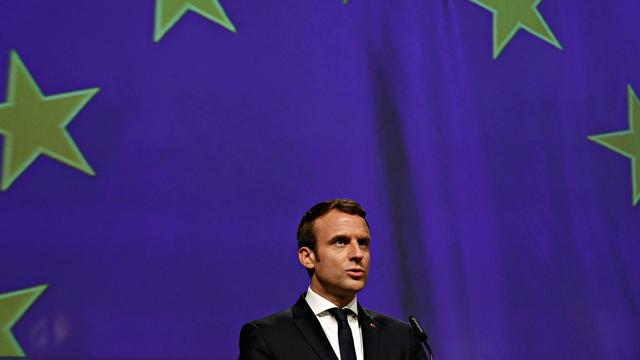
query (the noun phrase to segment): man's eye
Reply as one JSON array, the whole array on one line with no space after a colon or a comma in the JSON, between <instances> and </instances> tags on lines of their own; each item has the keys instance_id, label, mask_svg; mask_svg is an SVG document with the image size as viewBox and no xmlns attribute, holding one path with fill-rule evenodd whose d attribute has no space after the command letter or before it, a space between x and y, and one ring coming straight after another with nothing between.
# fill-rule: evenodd
<instances>
[{"instance_id":1,"label":"man's eye","mask_svg":"<svg viewBox=\"0 0 640 360\"><path fill-rule=\"evenodd\" d=\"M345 245L347 244L347 240L345 239L337 239L336 242L336 244L341 245Z\"/></svg>"},{"instance_id":2,"label":"man's eye","mask_svg":"<svg viewBox=\"0 0 640 360\"><path fill-rule=\"evenodd\" d=\"M359 246L366 247L369 245L369 241L365 239L360 239L362 240L358 240L358 242Z\"/></svg>"}]
</instances>

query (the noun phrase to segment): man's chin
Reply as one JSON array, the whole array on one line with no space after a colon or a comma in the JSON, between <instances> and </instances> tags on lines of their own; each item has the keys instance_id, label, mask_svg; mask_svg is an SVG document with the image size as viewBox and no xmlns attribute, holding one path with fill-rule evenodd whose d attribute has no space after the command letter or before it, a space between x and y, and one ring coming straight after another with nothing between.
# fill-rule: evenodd
<instances>
[{"instance_id":1,"label":"man's chin","mask_svg":"<svg viewBox=\"0 0 640 360\"><path fill-rule=\"evenodd\" d=\"M366 283L366 276L365 278L357 280L354 279L350 279L349 289L354 292L358 292L362 290L365 287Z\"/></svg>"}]
</instances>

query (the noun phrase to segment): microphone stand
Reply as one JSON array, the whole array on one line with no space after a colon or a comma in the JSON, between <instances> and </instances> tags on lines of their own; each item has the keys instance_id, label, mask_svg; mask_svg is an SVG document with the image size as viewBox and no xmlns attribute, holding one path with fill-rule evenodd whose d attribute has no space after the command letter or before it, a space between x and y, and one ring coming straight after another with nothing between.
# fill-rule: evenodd
<instances>
[{"instance_id":1,"label":"microphone stand","mask_svg":"<svg viewBox=\"0 0 640 360\"><path fill-rule=\"evenodd\" d=\"M428 337L426 333L423 329L418 322L417 318L414 316L409 316L409 322L413 330L416 334L419 341L427 351L429 358L429 360L433 360L434 358L432 350L428 342Z\"/></svg>"}]
</instances>

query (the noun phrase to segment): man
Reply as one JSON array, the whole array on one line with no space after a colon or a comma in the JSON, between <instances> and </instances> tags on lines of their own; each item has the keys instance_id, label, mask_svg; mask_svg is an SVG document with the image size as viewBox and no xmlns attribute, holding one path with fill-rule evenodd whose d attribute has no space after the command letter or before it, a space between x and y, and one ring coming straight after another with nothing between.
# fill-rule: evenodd
<instances>
[{"instance_id":1,"label":"man","mask_svg":"<svg viewBox=\"0 0 640 360\"><path fill-rule=\"evenodd\" d=\"M310 286L293 307L259 320L243 325L240 337L240 360L375 360L426 359L408 324L364 308L357 301L356 294L364 288L368 277L370 261L370 233L365 211L356 201L345 199L337 199L319 203L312 207L303 217L298 228L298 259L311 276Z\"/></svg>"}]
</instances>

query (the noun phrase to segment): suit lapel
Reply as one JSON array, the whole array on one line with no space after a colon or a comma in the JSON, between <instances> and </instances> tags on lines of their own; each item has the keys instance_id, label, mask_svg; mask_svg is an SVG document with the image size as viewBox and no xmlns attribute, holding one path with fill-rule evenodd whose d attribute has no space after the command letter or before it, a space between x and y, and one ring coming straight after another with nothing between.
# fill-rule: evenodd
<instances>
[{"instance_id":1,"label":"suit lapel","mask_svg":"<svg viewBox=\"0 0 640 360\"><path fill-rule=\"evenodd\" d=\"M319 322L309 306L308 305L303 294L292 308L294 325L296 325L301 334L318 355L319 359L326 360L324 359L338 360Z\"/></svg>"},{"instance_id":2,"label":"suit lapel","mask_svg":"<svg viewBox=\"0 0 640 360\"><path fill-rule=\"evenodd\" d=\"M364 357L365 360L378 360L379 330L375 321L373 321L367 311L358 303L358 318L360 325L363 337Z\"/></svg>"}]
</instances>

